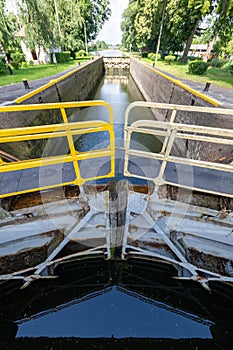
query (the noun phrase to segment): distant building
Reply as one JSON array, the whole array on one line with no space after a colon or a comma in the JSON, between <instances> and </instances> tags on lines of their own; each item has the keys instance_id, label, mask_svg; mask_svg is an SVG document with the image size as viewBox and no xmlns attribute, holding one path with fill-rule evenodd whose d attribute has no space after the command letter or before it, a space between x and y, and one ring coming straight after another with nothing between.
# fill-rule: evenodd
<instances>
[{"instance_id":1,"label":"distant building","mask_svg":"<svg viewBox=\"0 0 233 350\"><path fill-rule=\"evenodd\" d=\"M206 44L192 44L191 46L188 54L189 56L202 57L204 56L207 50L208 45Z\"/></svg>"},{"instance_id":2,"label":"distant building","mask_svg":"<svg viewBox=\"0 0 233 350\"><path fill-rule=\"evenodd\" d=\"M50 52L58 52L62 51L58 48L52 48L49 50L45 50L44 48L40 47L36 47L33 49L28 48L24 40L25 36L25 31L23 27L22 27L18 33L15 35L20 38L20 42L22 51L24 54L28 63L31 61L33 61L35 65L36 64L45 63L43 64L50 63Z\"/></svg>"}]
</instances>

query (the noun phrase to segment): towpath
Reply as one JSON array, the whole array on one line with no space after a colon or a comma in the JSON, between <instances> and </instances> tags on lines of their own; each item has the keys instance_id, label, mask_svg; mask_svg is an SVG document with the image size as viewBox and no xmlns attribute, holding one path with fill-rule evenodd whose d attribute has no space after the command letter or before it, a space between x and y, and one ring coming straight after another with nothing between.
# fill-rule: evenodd
<instances>
[{"instance_id":1,"label":"towpath","mask_svg":"<svg viewBox=\"0 0 233 350\"><path fill-rule=\"evenodd\" d=\"M29 81L28 82L30 89L25 89L24 84L23 82L2 86L0 86L0 106L3 105L13 104L15 99L16 99L50 82L51 80L56 79L77 68L79 65L70 68L64 71L58 73L52 76L47 77Z\"/></svg>"}]
</instances>

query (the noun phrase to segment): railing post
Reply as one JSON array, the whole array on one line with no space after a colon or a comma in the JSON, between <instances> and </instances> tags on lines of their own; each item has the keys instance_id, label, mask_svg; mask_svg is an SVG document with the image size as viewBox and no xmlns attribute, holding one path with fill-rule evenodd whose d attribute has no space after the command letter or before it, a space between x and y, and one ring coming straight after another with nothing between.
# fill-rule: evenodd
<instances>
[{"instance_id":1,"label":"railing post","mask_svg":"<svg viewBox=\"0 0 233 350\"><path fill-rule=\"evenodd\" d=\"M176 135L177 130L175 129L174 128L171 132L167 146L164 156L164 158L161 165L160 169L159 174L154 181L155 181L156 185L157 184L163 183L163 177L164 173L168 160L172 147L173 146Z\"/></svg>"},{"instance_id":2,"label":"railing post","mask_svg":"<svg viewBox=\"0 0 233 350\"><path fill-rule=\"evenodd\" d=\"M75 150L73 136L68 124L69 122L64 108L60 108L61 112L64 122L65 123L67 124L67 131L66 129L68 143L70 148L70 152L72 156L74 168L76 175L76 181L77 185L82 185L82 181L80 181L81 179L80 170L78 164L78 160L77 162L76 157L77 151Z\"/></svg>"},{"instance_id":3,"label":"railing post","mask_svg":"<svg viewBox=\"0 0 233 350\"><path fill-rule=\"evenodd\" d=\"M163 145L161 152L162 153L164 153L166 149L169 138L169 136L168 136L166 137L165 137ZM170 123L174 123L175 118L176 116L177 110L175 109L173 109L172 114L170 119Z\"/></svg>"}]
</instances>

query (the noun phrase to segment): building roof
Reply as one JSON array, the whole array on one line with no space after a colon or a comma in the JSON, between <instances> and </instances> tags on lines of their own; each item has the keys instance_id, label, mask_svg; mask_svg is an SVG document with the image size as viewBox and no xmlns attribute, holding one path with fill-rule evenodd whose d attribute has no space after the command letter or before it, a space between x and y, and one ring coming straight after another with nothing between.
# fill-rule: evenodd
<instances>
[{"instance_id":1,"label":"building roof","mask_svg":"<svg viewBox=\"0 0 233 350\"><path fill-rule=\"evenodd\" d=\"M192 50L207 50L208 45L206 44L192 44L190 48Z\"/></svg>"}]
</instances>

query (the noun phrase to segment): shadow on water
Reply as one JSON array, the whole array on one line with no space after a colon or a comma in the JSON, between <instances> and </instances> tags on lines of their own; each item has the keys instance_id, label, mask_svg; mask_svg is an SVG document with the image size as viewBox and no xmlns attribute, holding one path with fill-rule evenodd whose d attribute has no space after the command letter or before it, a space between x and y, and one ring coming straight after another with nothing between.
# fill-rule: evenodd
<instances>
[{"instance_id":1,"label":"shadow on water","mask_svg":"<svg viewBox=\"0 0 233 350\"><path fill-rule=\"evenodd\" d=\"M172 278L175 274L172 268L165 265L145 261L109 262L101 260L93 260L60 267L55 272L60 277L49 282L37 281L25 290L16 289L16 285L11 284L11 290L2 290L0 301L1 312L0 323L0 335L1 349L119 349L222 349L231 349L233 334L232 326L233 298L232 292L222 285L212 284L212 292L207 292L195 282L180 282Z\"/></svg>"}]
</instances>

